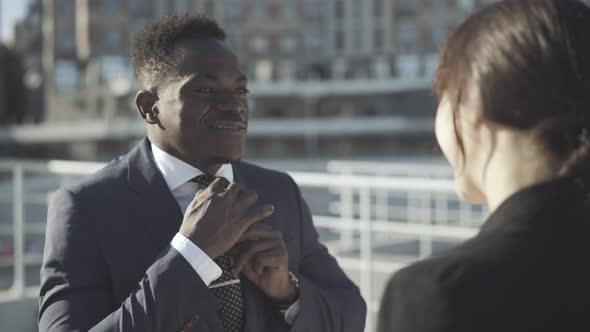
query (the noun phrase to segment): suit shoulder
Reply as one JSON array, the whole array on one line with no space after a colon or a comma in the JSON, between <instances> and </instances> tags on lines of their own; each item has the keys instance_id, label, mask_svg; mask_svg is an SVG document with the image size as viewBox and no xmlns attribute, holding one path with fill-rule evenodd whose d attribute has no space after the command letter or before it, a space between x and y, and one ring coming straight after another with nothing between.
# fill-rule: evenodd
<instances>
[{"instance_id":1,"label":"suit shoulder","mask_svg":"<svg viewBox=\"0 0 590 332\"><path fill-rule=\"evenodd\" d=\"M503 258L506 254L497 254L498 248L491 246L490 242L497 243L497 239L490 239L477 236L445 252L417 262L399 271L390 281L392 289L410 289L423 294L426 298L434 296L443 300L449 305L455 302L463 304L465 299L474 299L481 296L494 296L488 292L493 288L489 287L491 277L497 281L509 279L511 271L506 265Z\"/></svg>"},{"instance_id":2,"label":"suit shoulder","mask_svg":"<svg viewBox=\"0 0 590 332\"><path fill-rule=\"evenodd\" d=\"M434 287L442 289L452 289L457 287L468 286L471 281L479 279L483 275L488 275L489 271L493 270L494 263L489 261L484 255L480 255L477 251L470 251L462 245L445 253L422 260L400 270L389 282L393 284L397 284L419 288L430 287Z\"/></svg>"},{"instance_id":3,"label":"suit shoulder","mask_svg":"<svg viewBox=\"0 0 590 332\"><path fill-rule=\"evenodd\" d=\"M275 170L257 165L248 162L240 161L235 165L239 170L243 174L254 177L263 177L278 181L292 181L291 177L288 173L281 171Z\"/></svg>"}]
</instances>

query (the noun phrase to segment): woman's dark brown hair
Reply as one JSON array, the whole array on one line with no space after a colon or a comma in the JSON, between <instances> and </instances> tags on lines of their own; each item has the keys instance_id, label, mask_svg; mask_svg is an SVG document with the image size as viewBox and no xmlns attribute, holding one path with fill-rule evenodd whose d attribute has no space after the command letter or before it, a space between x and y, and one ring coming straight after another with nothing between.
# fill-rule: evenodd
<instances>
[{"instance_id":1,"label":"woman's dark brown hair","mask_svg":"<svg viewBox=\"0 0 590 332\"><path fill-rule=\"evenodd\" d=\"M486 120L515 128L536 130L550 151L565 161L561 174L590 175L590 45L590 8L578 0L508 0L489 6L468 19L448 38L441 52L434 85L435 92L440 101L443 95L453 104L457 137L460 143L457 121L459 107L469 93L477 93L480 104L478 109Z\"/></svg>"}]
</instances>

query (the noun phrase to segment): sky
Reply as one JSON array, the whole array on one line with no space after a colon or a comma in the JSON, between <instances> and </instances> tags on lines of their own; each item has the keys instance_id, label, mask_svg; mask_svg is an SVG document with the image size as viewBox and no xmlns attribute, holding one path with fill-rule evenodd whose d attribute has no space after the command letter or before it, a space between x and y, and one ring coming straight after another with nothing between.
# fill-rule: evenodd
<instances>
[{"instance_id":1,"label":"sky","mask_svg":"<svg viewBox=\"0 0 590 332\"><path fill-rule=\"evenodd\" d=\"M12 36L13 27L14 23L24 15L26 11L28 0L0 0L0 38L4 43L10 40Z\"/></svg>"}]
</instances>

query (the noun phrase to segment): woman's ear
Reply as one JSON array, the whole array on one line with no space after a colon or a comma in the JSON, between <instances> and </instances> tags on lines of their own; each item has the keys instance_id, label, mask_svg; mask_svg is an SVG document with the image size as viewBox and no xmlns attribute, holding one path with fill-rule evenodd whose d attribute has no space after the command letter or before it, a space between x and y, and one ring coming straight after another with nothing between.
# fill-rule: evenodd
<instances>
[{"instance_id":1,"label":"woman's ear","mask_svg":"<svg viewBox=\"0 0 590 332\"><path fill-rule=\"evenodd\" d=\"M146 123L151 124L158 124L158 115L159 111L156 104L158 100L158 98L156 94L152 92L144 90L142 90L137 93L135 100L138 113L143 118Z\"/></svg>"}]
</instances>

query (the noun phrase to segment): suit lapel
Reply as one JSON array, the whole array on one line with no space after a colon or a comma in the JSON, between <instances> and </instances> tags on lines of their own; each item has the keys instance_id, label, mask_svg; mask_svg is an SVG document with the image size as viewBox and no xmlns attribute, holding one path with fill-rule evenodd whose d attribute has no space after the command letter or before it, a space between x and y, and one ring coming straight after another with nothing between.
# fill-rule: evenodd
<instances>
[{"instance_id":1,"label":"suit lapel","mask_svg":"<svg viewBox=\"0 0 590 332\"><path fill-rule=\"evenodd\" d=\"M242 280L242 289L246 307L246 316L244 328L244 332L252 332L267 331L267 320L265 315L270 315L273 313L265 312L264 296L257 287L244 277Z\"/></svg>"},{"instance_id":2,"label":"suit lapel","mask_svg":"<svg viewBox=\"0 0 590 332\"><path fill-rule=\"evenodd\" d=\"M246 318L244 332L255 332L267 330L268 315L271 313L265 312L266 305L265 300L265 296L257 287L244 277L242 277L242 288L246 306ZM243 183L246 188L256 190L259 198L254 207L259 207L271 202L267 196L260 189L260 185L246 172L244 165L240 162L232 164L234 175L234 181ZM270 226L276 229L276 219L272 216L259 222Z\"/></svg>"},{"instance_id":3,"label":"suit lapel","mask_svg":"<svg viewBox=\"0 0 590 332\"><path fill-rule=\"evenodd\" d=\"M253 205L252 209L260 207L267 204L271 204L272 200L261 190L260 185L256 180L249 176L241 162L232 163L232 167L234 172L234 182L240 182L244 184L247 189L251 189L256 191L258 195L258 201ZM260 223L276 228L276 221L275 215L270 217L259 222Z\"/></svg>"},{"instance_id":4,"label":"suit lapel","mask_svg":"<svg viewBox=\"0 0 590 332\"><path fill-rule=\"evenodd\" d=\"M164 179L156 165L151 152L150 143L146 138L128 154L128 183L131 189L136 192L141 203L137 212L140 228L146 230L147 234L153 241L159 251L164 250L180 227L183 216L177 203L167 186ZM268 321L264 310L266 306L264 296L252 283L244 279L242 287L246 304L246 313L245 332L257 332L265 329ZM256 189L260 197L255 206L261 206L270 202L269 198L264 195L255 181L249 177L242 164L238 162L233 164L234 180L244 183L247 188ZM277 220L273 216L260 222L275 228ZM217 318L211 321L215 330L221 328L221 323Z\"/></svg>"},{"instance_id":5,"label":"suit lapel","mask_svg":"<svg viewBox=\"0 0 590 332\"><path fill-rule=\"evenodd\" d=\"M137 212L139 216L140 229L145 229L149 236L153 240L159 251L163 250L169 243L180 227L183 216L177 203L167 186L164 179L156 165L152 155L149 141L146 137L142 142L131 151L128 156L128 184L138 195L138 197L141 201Z\"/></svg>"}]
</instances>

